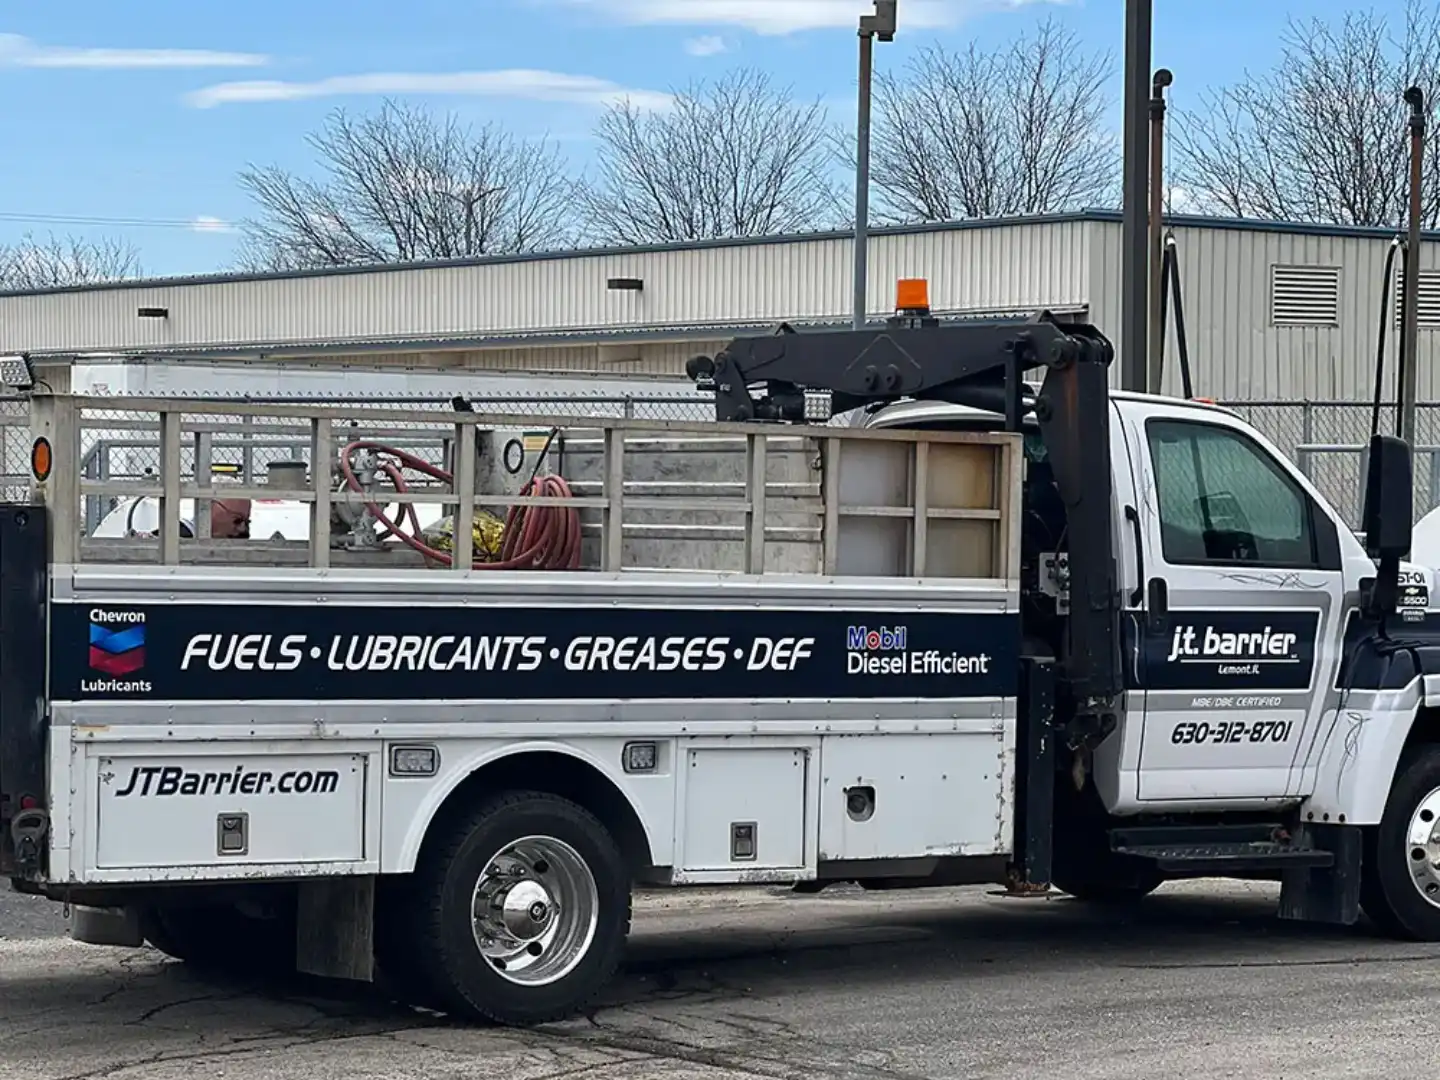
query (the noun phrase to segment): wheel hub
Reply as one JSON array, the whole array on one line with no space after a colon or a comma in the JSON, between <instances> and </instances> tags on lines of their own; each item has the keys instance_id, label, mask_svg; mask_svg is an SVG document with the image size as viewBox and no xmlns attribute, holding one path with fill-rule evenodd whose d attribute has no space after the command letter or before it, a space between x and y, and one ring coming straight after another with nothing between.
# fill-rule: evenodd
<instances>
[{"instance_id":1,"label":"wheel hub","mask_svg":"<svg viewBox=\"0 0 1440 1080\"><path fill-rule=\"evenodd\" d=\"M573 847L553 837L533 836L512 842L489 860L475 887L472 908L472 928L476 946L495 971L508 981L525 986L547 985L565 977L585 958L598 927L599 890L589 866Z\"/></svg>"},{"instance_id":2,"label":"wheel hub","mask_svg":"<svg viewBox=\"0 0 1440 1080\"><path fill-rule=\"evenodd\" d=\"M523 879L501 891L497 897L500 919L509 935L518 941L529 942L542 936L551 923L555 912L554 902L545 887L538 881Z\"/></svg>"},{"instance_id":3,"label":"wheel hub","mask_svg":"<svg viewBox=\"0 0 1440 1080\"><path fill-rule=\"evenodd\" d=\"M1440 907L1440 787L1422 799L1412 816L1407 835L1408 847L1407 862L1412 882L1423 897L1431 904Z\"/></svg>"}]
</instances>

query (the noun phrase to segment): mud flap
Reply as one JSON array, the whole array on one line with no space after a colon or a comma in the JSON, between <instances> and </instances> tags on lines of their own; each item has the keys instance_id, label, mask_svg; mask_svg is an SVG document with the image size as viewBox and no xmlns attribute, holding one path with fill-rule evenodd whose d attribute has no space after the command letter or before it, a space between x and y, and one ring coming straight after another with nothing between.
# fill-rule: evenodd
<instances>
[{"instance_id":1,"label":"mud flap","mask_svg":"<svg viewBox=\"0 0 1440 1080\"><path fill-rule=\"evenodd\" d=\"M141 928L138 910L134 908L104 908L76 905L71 908L69 923L70 936L73 940L92 945L137 948L144 945L144 935Z\"/></svg>"},{"instance_id":2,"label":"mud flap","mask_svg":"<svg viewBox=\"0 0 1440 1080\"><path fill-rule=\"evenodd\" d=\"M301 882L298 891L296 965L299 972L328 978L368 982L374 979L374 948L375 876L320 878Z\"/></svg>"},{"instance_id":3,"label":"mud flap","mask_svg":"<svg viewBox=\"0 0 1440 1080\"><path fill-rule=\"evenodd\" d=\"M1305 829L1310 846L1333 853L1334 861L1331 866L1287 869L1283 872L1279 912L1280 919L1337 925L1352 925L1359 920L1362 859L1362 830L1356 826L1323 824L1309 826Z\"/></svg>"}]
</instances>

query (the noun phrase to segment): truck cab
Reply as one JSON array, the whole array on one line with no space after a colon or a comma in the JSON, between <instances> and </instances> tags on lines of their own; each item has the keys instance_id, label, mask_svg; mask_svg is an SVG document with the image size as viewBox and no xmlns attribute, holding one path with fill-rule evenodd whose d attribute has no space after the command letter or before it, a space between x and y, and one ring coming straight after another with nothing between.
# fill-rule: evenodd
<instances>
[{"instance_id":1,"label":"truck cab","mask_svg":"<svg viewBox=\"0 0 1440 1080\"><path fill-rule=\"evenodd\" d=\"M1433 569L1401 562L1397 613L1387 629L1364 614L1378 570L1362 541L1294 463L1235 412L1204 402L1111 390L1108 404L1114 551L1120 594L1124 682L1115 727L1077 763L1080 817L1111 832L1109 850L1097 852L1085 834L1070 839L1103 863L1136 837L1125 825L1164 822L1176 839L1197 822L1217 822L1203 858L1151 859L1129 891L1147 892L1166 877L1195 876L1239 861L1242 851L1225 845L1247 823L1285 822L1284 828L1362 827L1370 864L1366 873L1372 919L1431 937L1440 927L1440 907L1413 903L1440 895L1437 842L1429 824L1440 809L1434 747L1439 664ZM1025 427L1026 489L1025 562L1032 594L1063 593L1064 561L1049 548L1064 530L1038 424L1028 418ZM941 402L905 401L851 415L857 426L994 430L1003 422L994 412ZM1057 883L1064 887L1066 852L1057 846ZM1424 773L1423 792L1403 778L1407 768ZM1375 875L1388 862L1392 899ZM1376 847L1381 832L1390 836L1388 851ZM1065 816L1056 814L1057 837L1064 832Z\"/></svg>"},{"instance_id":2,"label":"truck cab","mask_svg":"<svg viewBox=\"0 0 1440 1080\"><path fill-rule=\"evenodd\" d=\"M1308 797L1314 792L1325 721L1334 722L1345 628L1375 567L1359 540L1301 471L1239 416L1223 408L1151 395L1114 392L1110 430L1116 557L1124 599L1126 679L1122 725L1097 756L1097 783L1108 811L1123 815L1155 810L1259 809ZM862 418L866 427L986 428L999 422L991 413L941 403L903 402ZM1045 446L1033 424L1027 426L1026 455L1028 466L1045 470ZM1037 509L1030 520L1032 543L1057 531ZM1428 572L1406 567L1417 578L1428 580Z\"/></svg>"}]
</instances>

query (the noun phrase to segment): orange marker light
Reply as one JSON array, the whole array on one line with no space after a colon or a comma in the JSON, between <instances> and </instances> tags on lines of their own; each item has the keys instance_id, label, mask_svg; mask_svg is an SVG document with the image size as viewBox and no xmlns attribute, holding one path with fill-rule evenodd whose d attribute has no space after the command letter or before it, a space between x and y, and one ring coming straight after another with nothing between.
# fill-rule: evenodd
<instances>
[{"instance_id":1,"label":"orange marker light","mask_svg":"<svg viewBox=\"0 0 1440 1080\"><path fill-rule=\"evenodd\" d=\"M37 482L43 482L48 479L53 465L51 445L44 436L35 439L31 453L31 464L32 474Z\"/></svg>"},{"instance_id":2,"label":"orange marker light","mask_svg":"<svg viewBox=\"0 0 1440 1080\"><path fill-rule=\"evenodd\" d=\"M928 283L926 279L899 279L897 286L896 311L921 310L929 311L930 306L928 296Z\"/></svg>"}]
</instances>

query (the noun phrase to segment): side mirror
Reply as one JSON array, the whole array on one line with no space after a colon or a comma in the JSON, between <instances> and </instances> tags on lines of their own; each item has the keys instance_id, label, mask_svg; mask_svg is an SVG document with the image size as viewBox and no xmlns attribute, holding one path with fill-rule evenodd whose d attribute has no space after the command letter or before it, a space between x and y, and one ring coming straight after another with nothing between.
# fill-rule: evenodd
<instances>
[{"instance_id":1,"label":"side mirror","mask_svg":"<svg viewBox=\"0 0 1440 1080\"><path fill-rule=\"evenodd\" d=\"M1413 475L1411 450L1407 443L1397 437L1377 434L1370 440L1362 522L1368 555L1382 563L1396 563L1410 554L1413 526Z\"/></svg>"}]
</instances>

